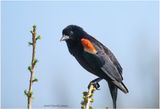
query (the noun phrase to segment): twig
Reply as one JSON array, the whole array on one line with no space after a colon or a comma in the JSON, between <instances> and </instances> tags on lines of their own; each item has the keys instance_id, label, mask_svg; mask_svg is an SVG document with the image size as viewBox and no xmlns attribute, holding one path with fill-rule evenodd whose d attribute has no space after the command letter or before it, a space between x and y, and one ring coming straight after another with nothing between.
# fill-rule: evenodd
<instances>
[{"instance_id":1,"label":"twig","mask_svg":"<svg viewBox=\"0 0 160 109\"><path fill-rule=\"evenodd\" d=\"M36 51L35 52L36 48L36 42L39 38L40 40L40 36L37 36L36 38L36 27L34 24L33 29L34 30L30 31L32 35L32 42L29 42L29 45L32 45L32 57L31 64L28 68L29 72L30 70L30 76L29 85L28 92L26 89L24 92L27 97L27 107L28 109L32 109L32 100L33 96L32 98L33 93L32 88L33 83L38 81L38 79L34 77L35 70L35 66L38 61L37 60L35 57Z\"/></svg>"},{"instance_id":2,"label":"twig","mask_svg":"<svg viewBox=\"0 0 160 109\"><path fill-rule=\"evenodd\" d=\"M92 109L91 103L93 103L94 99L92 98L94 93L96 89L96 88L92 83L89 87L88 92L83 92L83 101L81 103L81 109Z\"/></svg>"}]
</instances>

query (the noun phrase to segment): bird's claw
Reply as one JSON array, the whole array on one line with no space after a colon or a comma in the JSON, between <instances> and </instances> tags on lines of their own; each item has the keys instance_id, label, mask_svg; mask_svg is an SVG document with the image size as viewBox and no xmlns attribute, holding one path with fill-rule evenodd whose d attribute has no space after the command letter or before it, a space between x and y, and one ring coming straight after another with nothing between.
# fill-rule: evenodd
<instances>
[{"instance_id":1,"label":"bird's claw","mask_svg":"<svg viewBox=\"0 0 160 109\"><path fill-rule=\"evenodd\" d=\"M99 89L100 87L99 83L95 81L91 81L88 86L88 90L92 84L96 89L97 90L101 90Z\"/></svg>"}]
</instances>

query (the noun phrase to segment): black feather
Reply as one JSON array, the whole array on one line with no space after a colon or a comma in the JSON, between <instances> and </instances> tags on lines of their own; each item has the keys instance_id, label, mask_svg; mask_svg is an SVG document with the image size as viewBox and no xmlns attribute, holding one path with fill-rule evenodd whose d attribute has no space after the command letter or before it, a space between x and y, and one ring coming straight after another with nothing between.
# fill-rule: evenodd
<instances>
[{"instance_id":1,"label":"black feather","mask_svg":"<svg viewBox=\"0 0 160 109\"><path fill-rule=\"evenodd\" d=\"M116 103L117 99L118 91L117 87L112 83L108 82L109 87L112 99L113 103L113 109L116 109Z\"/></svg>"},{"instance_id":2,"label":"black feather","mask_svg":"<svg viewBox=\"0 0 160 109\"><path fill-rule=\"evenodd\" d=\"M64 35L69 35L69 39L67 40L66 41L69 51L76 59L80 64L81 66L91 73L101 78L101 79L105 79L108 83L113 101L113 105L114 109L116 108L117 91L117 87L118 88L125 93L128 93L128 90L121 80L123 80L122 73L122 68L118 61L112 52L105 46L100 42L93 37L91 36L80 27L75 25L70 25L65 28L62 33ZM82 37L83 38L88 39L93 45L95 48L97 52L95 53L90 53L84 50L84 48L81 42ZM70 34L71 33L73 34Z\"/></svg>"}]
</instances>

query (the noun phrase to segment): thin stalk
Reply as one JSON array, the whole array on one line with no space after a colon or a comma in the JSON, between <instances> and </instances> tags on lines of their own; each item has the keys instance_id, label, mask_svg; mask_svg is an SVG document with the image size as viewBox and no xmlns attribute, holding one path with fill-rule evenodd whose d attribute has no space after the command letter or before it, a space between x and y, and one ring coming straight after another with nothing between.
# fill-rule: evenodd
<instances>
[{"instance_id":1,"label":"thin stalk","mask_svg":"<svg viewBox=\"0 0 160 109\"><path fill-rule=\"evenodd\" d=\"M30 74L29 85L27 98L28 100L27 107L28 109L32 109L32 97L33 91L32 93L32 88L34 77L35 70L35 66L36 62L35 64L36 58L35 59L36 50L35 52L36 48L36 26L33 26L33 30L31 31L32 35L32 57L30 70Z\"/></svg>"}]
</instances>

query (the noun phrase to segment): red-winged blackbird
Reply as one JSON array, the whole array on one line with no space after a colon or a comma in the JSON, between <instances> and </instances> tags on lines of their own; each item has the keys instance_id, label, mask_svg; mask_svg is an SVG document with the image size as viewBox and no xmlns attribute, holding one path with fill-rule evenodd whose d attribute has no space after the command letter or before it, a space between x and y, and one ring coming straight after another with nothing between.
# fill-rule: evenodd
<instances>
[{"instance_id":1,"label":"red-winged blackbird","mask_svg":"<svg viewBox=\"0 0 160 109\"><path fill-rule=\"evenodd\" d=\"M113 102L113 107L116 108L117 90L118 87L122 92L127 93L128 93L128 90L121 80L123 80L122 73L122 68L116 58L110 50L97 40L86 32L80 27L75 25L70 25L63 29L62 34L63 35L61 39L61 41L66 41L68 48L69 52L73 55L83 68L87 69L86 70L99 77L99 78L96 79L92 81L97 82L98 82L103 79L105 79L108 83L111 95Z\"/></svg>"}]
</instances>

